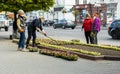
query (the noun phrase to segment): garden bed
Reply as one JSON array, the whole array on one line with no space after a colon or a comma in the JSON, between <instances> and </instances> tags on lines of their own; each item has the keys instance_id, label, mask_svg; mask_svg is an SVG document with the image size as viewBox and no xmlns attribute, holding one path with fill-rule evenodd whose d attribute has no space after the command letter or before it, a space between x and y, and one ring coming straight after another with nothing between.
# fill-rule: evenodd
<instances>
[{"instance_id":1,"label":"garden bed","mask_svg":"<svg viewBox=\"0 0 120 74\"><path fill-rule=\"evenodd\" d=\"M102 54L100 55L105 55L116 56L120 56L120 51L112 50L110 50L103 48L94 47L81 45L74 45L69 44L65 45L60 45L68 48L71 48L81 49L89 51L98 52Z\"/></svg>"},{"instance_id":2,"label":"garden bed","mask_svg":"<svg viewBox=\"0 0 120 74\"><path fill-rule=\"evenodd\" d=\"M75 52L76 53L81 57L91 59L95 59L93 60L100 59L115 60L120 60L120 47L118 46L119 47L107 45L96 45L88 44L80 43L80 42L76 40L77 41L71 40L73 41L59 41L61 40L52 41L48 39L41 39L43 40L38 40L38 42L43 42L54 45L65 47L69 49L72 49L70 48L81 50L82 48L83 52L85 49L85 51L94 52L100 53L100 55L96 55L98 56L94 55L81 53Z\"/></svg>"},{"instance_id":3,"label":"garden bed","mask_svg":"<svg viewBox=\"0 0 120 74\"><path fill-rule=\"evenodd\" d=\"M80 57L88 59L97 60L105 59L108 60L120 60L120 49L119 47L111 46L105 46L101 45L101 46L89 44L80 43L79 41L75 42L77 41L74 42L74 40L72 41L64 41L58 40L52 41L48 39L37 39L37 47L41 49L47 49L51 50L51 52L54 50L64 51L66 52L68 51L73 54L76 54ZM52 52L51 54L53 54Z\"/></svg>"}]
</instances>

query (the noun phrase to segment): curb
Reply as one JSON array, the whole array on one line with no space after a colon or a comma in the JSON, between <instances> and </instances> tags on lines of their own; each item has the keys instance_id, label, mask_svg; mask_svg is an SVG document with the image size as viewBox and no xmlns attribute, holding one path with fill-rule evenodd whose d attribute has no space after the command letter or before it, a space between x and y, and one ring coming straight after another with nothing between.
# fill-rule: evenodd
<instances>
[{"instance_id":1,"label":"curb","mask_svg":"<svg viewBox=\"0 0 120 74\"><path fill-rule=\"evenodd\" d=\"M113 56L105 55L104 58L106 60L111 60L120 61L120 56Z\"/></svg>"},{"instance_id":2,"label":"curb","mask_svg":"<svg viewBox=\"0 0 120 74\"><path fill-rule=\"evenodd\" d=\"M80 58L82 58L92 60L111 60L120 61L120 56L112 56L104 55L98 56L94 56L83 54L76 52L69 51L71 53L77 54ZM54 50L58 50L60 49L56 49L42 46L38 45L40 46L36 46L40 49L44 49L42 48ZM59 50L62 51L66 51L68 50Z\"/></svg>"}]
</instances>

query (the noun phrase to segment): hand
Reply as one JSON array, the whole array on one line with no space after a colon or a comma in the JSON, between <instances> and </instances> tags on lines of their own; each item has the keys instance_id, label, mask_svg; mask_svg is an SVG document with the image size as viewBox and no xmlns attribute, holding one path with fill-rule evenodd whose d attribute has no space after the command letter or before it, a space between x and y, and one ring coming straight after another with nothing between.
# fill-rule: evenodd
<instances>
[{"instance_id":1,"label":"hand","mask_svg":"<svg viewBox=\"0 0 120 74\"><path fill-rule=\"evenodd\" d=\"M38 32L40 32L39 28L37 31Z\"/></svg>"},{"instance_id":2,"label":"hand","mask_svg":"<svg viewBox=\"0 0 120 74\"><path fill-rule=\"evenodd\" d=\"M44 36L48 36L47 35L43 29L42 31L41 31Z\"/></svg>"},{"instance_id":3,"label":"hand","mask_svg":"<svg viewBox=\"0 0 120 74\"><path fill-rule=\"evenodd\" d=\"M44 32L44 36L47 36L46 32L45 34Z\"/></svg>"},{"instance_id":4,"label":"hand","mask_svg":"<svg viewBox=\"0 0 120 74\"><path fill-rule=\"evenodd\" d=\"M21 33L25 31L22 29L19 30L20 34Z\"/></svg>"}]
</instances>

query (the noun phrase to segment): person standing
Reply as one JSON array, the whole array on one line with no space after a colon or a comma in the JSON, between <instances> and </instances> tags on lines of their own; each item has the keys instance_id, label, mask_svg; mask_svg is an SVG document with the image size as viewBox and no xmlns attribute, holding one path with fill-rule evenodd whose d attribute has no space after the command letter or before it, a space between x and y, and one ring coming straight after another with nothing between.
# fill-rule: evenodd
<instances>
[{"instance_id":1,"label":"person standing","mask_svg":"<svg viewBox=\"0 0 120 74\"><path fill-rule=\"evenodd\" d=\"M84 32L87 44L92 43L93 43L92 40L91 35L90 37L91 31L91 29L93 21L90 15L88 14L86 14L86 18L84 20L82 28L84 29Z\"/></svg>"},{"instance_id":2,"label":"person standing","mask_svg":"<svg viewBox=\"0 0 120 74\"><path fill-rule=\"evenodd\" d=\"M98 44L98 42L97 35L100 30L100 26L101 22L100 21L99 14L97 13L95 13L93 18L94 20L92 26L92 32L94 33L93 42L94 44Z\"/></svg>"},{"instance_id":3,"label":"person standing","mask_svg":"<svg viewBox=\"0 0 120 74\"><path fill-rule=\"evenodd\" d=\"M25 43L25 31L26 21L25 23L26 17L24 11L20 9L18 12L17 23L18 30L20 34L20 36L18 44L18 51L26 51L25 47L24 49L25 45L24 47Z\"/></svg>"},{"instance_id":4,"label":"person standing","mask_svg":"<svg viewBox=\"0 0 120 74\"><path fill-rule=\"evenodd\" d=\"M29 44L30 39L31 41L31 37L33 37L32 42L32 46L35 47L36 45L36 41L35 43L36 39L36 29L38 32L42 31L40 32L46 36L46 34L42 27L42 22L44 21L44 17L40 17L40 18L35 19L31 22L32 23L28 25L28 37L26 43L26 48L28 48Z\"/></svg>"}]
</instances>

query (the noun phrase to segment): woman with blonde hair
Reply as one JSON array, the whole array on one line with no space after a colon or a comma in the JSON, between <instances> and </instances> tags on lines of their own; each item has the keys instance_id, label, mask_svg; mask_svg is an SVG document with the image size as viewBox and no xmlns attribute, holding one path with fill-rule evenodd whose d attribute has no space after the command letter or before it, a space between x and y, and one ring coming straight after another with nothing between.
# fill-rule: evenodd
<instances>
[{"instance_id":1,"label":"woman with blonde hair","mask_svg":"<svg viewBox=\"0 0 120 74\"><path fill-rule=\"evenodd\" d=\"M86 42L87 44L92 43L93 43L92 40L91 35L90 37L91 32L91 28L92 26L93 20L90 15L91 14L87 13L85 18L83 24L82 28L84 29L85 39L86 37Z\"/></svg>"}]
</instances>

